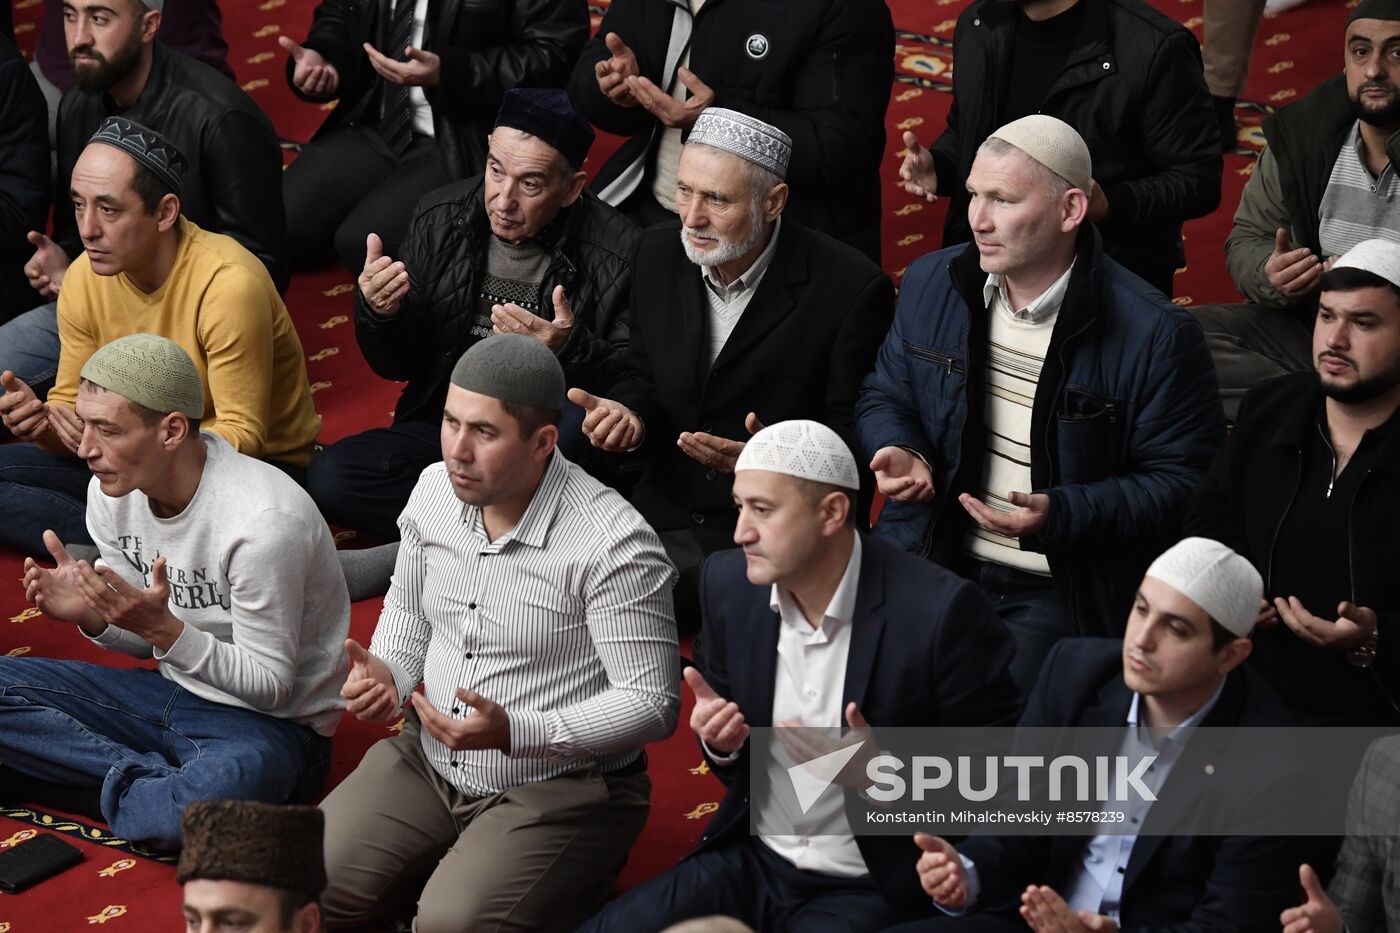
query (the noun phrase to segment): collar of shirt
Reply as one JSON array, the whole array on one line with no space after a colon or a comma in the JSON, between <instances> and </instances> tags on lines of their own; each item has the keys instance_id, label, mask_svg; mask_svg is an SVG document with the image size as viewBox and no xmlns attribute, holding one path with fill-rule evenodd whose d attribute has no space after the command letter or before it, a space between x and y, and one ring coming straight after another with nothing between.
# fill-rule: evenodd
<instances>
[{"instance_id":1,"label":"collar of shirt","mask_svg":"<svg viewBox=\"0 0 1400 933\"><path fill-rule=\"evenodd\" d=\"M1393 172L1394 166L1388 162L1379 176L1372 175L1365 153L1363 140L1360 133L1360 121L1358 120L1353 126L1351 133L1350 144L1356 156L1357 162L1365 173L1375 179L1378 184L1385 181Z\"/></svg>"},{"instance_id":2,"label":"collar of shirt","mask_svg":"<svg viewBox=\"0 0 1400 933\"><path fill-rule=\"evenodd\" d=\"M781 230L781 215L776 221L771 237L766 247L749 268L727 285L720 283L714 273L714 266L700 266L703 281L710 290L726 302L732 302L739 294L757 287L772 260Z\"/></svg>"},{"instance_id":3,"label":"collar of shirt","mask_svg":"<svg viewBox=\"0 0 1400 933\"><path fill-rule=\"evenodd\" d=\"M811 634L812 640L818 642L828 640L835 625L850 624L853 619L860 572L862 545L860 534L852 531L853 537L852 552L842 577L826 609L820 626L813 629L789 592L775 583L772 587L770 597L770 608L780 615L783 624L806 631Z\"/></svg>"},{"instance_id":4,"label":"collar of shirt","mask_svg":"<svg viewBox=\"0 0 1400 933\"><path fill-rule=\"evenodd\" d=\"M1148 740L1148 744L1164 750L1170 746L1175 746L1184 741L1190 731L1199 725L1218 701L1223 691L1227 678L1223 678L1210 698L1197 710L1179 724L1159 743ZM1144 727L1141 721L1140 695L1134 692L1126 717L1126 723L1144 736L1151 736L1150 729Z\"/></svg>"},{"instance_id":5,"label":"collar of shirt","mask_svg":"<svg viewBox=\"0 0 1400 933\"><path fill-rule=\"evenodd\" d=\"M1047 289L1024 308L1018 310L1013 307L1006 289L1004 279L1000 274L989 272L983 291L985 305L989 308L993 308L995 299L999 298L1001 306L1012 319L1023 322L1040 323L1058 313L1063 302L1075 260L1070 265L1058 279Z\"/></svg>"},{"instance_id":6,"label":"collar of shirt","mask_svg":"<svg viewBox=\"0 0 1400 933\"><path fill-rule=\"evenodd\" d=\"M497 552L513 541L536 548L544 547L567 482L568 466L563 457L555 450L523 515L514 527L493 541L487 541L480 508L464 503L462 507L462 522L485 541L482 551Z\"/></svg>"}]
</instances>

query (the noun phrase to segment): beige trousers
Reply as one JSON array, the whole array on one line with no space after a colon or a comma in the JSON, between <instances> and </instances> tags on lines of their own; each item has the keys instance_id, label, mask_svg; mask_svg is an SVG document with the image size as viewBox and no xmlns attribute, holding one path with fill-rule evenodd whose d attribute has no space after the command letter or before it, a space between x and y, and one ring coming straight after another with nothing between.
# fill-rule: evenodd
<instances>
[{"instance_id":1,"label":"beige trousers","mask_svg":"<svg viewBox=\"0 0 1400 933\"><path fill-rule=\"evenodd\" d=\"M599 908L648 815L650 784L643 765L604 775L591 765L565 775L480 798L468 798L439 775L421 752L419 719L409 711L402 734L374 745L358 768L323 801L328 886L321 903L328 927L357 926L376 920L420 891L414 928L417 933L571 930Z\"/></svg>"},{"instance_id":2,"label":"beige trousers","mask_svg":"<svg viewBox=\"0 0 1400 933\"><path fill-rule=\"evenodd\" d=\"M1246 85L1255 41L1266 0L1205 0L1203 18L1203 53L1205 78L1212 96L1235 98L1240 97Z\"/></svg>"}]
</instances>

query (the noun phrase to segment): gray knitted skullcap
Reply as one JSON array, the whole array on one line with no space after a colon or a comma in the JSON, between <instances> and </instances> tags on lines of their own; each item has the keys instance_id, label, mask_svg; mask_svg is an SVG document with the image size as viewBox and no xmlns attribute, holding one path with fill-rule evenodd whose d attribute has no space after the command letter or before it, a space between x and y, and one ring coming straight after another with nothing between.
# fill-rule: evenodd
<instances>
[{"instance_id":1,"label":"gray knitted skullcap","mask_svg":"<svg viewBox=\"0 0 1400 933\"><path fill-rule=\"evenodd\" d=\"M113 340L94 353L80 370L81 378L159 413L181 412L191 419L200 419L204 412L204 388L198 369L183 348L169 338L147 333L136 333Z\"/></svg>"},{"instance_id":2,"label":"gray knitted skullcap","mask_svg":"<svg viewBox=\"0 0 1400 933\"><path fill-rule=\"evenodd\" d=\"M451 375L451 382L465 390L511 403L551 410L562 410L565 393L564 371L554 353L533 337L514 333L492 335L476 343L461 356Z\"/></svg>"}]
</instances>

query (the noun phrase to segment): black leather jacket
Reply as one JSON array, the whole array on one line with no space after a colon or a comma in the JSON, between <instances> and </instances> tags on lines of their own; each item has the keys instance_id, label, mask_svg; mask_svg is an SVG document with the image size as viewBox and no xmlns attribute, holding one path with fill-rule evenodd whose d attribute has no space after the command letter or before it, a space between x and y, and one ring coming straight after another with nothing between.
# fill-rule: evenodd
<instances>
[{"instance_id":1,"label":"black leather jacket","mask_svg":"<svg viewBox=\"0 0 1400 933\"><path fill-rule=\"evenodd\" d=\"M284 293L291 277L286 262L286 237L282 190L282 154L269 118L230 79L209 66L163 46L158 40L153 46L153 63L146 85L132 106L122 110L105 94L84 94L75 87L63 96L57 119L58 165L53 238L71 258L83 252L68 194L72 170L88 140L107 116L121 115L162 133L190 163L184 177L181 212L201 228L234 238L264 263L279 291Z\"/></svg>"},{"instance_id":2,"label":"black leather jacket","mask_svg":"<svg viewBox=\"0 0 1400 933\"><path fill-rule=\"evenodd\" d=\"M375 314L357 291L355 320L357 340L370 367L384 379L408 380L395 413L395 422L439 418L451 372L461 354L475 342L472 332L491 233L485 212L483 180L479 177L431 191L417 206L399 256L410 275L410 291L398 313L388 319ZM559 354L568 385L600 393L619 377L628 338L627 309L632 279L632 255L642 232L632 222L587 192L557 218L538 238L553 254L539 291L541 313L552 317L552 291L562 284L576 322Z\"/></svg>"},{"instance_id":3,"label":"black leather jacket","mask_svg":"<svg viewBox=\"0 0 1400 933\"><path fill-rule=\"evenodd\" d=\"M588 36L589 18L585 0L431 0L422 45L442 59L439 84L423 89L433 112L434 134L449 178L462 179L484 170L486 141L505 92L514 87L561 87ZM346 125L377 120L377 75L361 45L367 42L384 52L390 5L386 0L324 0L316 8L312 25L303 45L320 53L339 73L338 104L318 131L317 136ZM289 85L302 99L320 101L302 94L290 81L294 66L289 57L286 70Z\"/></svg>"}]
</instances>

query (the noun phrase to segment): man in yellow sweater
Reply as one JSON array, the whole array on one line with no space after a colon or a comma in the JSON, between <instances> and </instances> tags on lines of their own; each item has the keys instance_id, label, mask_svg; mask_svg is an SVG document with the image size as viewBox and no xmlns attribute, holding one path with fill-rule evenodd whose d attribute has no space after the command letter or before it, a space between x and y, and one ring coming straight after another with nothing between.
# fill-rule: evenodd
<instances>
[{"instance_id":1,"label":"man in yellow sweater","mask_svg":"<svg viewBox=\"0 0 1400 933\"><path fill-rule=\"evenodd\" d=\"M262 263L232 238L204 231L180 214L180 189L185 160L158 132L115 116L104 122L74 166L70 194L85 252L69 268L57 307L61 350L57 381L44 403L9 371L1 375L0 418L22 443L0 446L0 508L8 517L0 526L0 545L42 556L42 530L52 527L64 541L88 542L84 507L90 474L85 464L84 425L74 409L81 367L98 348L115 339L136 332L156 333L177 342L194 360L206 389L202 429L219 435L240 452L282 466L299 479L320 427L307 380L303 350L286 309Z\"/></svg>"}]
</instances>

